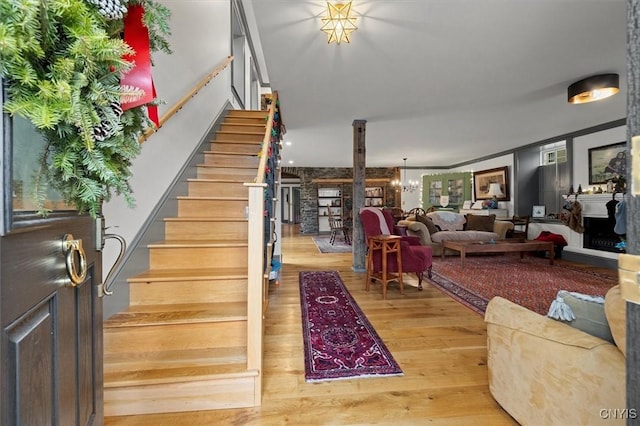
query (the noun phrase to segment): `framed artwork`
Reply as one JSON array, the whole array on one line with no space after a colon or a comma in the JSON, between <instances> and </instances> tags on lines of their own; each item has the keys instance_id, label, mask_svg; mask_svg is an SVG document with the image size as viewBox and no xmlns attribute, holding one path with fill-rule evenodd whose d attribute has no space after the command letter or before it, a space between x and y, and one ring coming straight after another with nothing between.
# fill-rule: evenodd
<instances>
[{"instance_id":1,"label":"framed artwork","mask_svg":"<svg viewBox=\"0 0 640 426\"><path fill-rule=\"evenodd\" d=\"M474 172L473 176L474 190L474 196L476 200L484 200L493 198L493 194L488 193L492 183L498 183L503 196L496 196L497 200L502 201L510 201L510 196L508 180L508 166L503 167Z\"/></svg>"},{"instance_id":2,"label":"framed artwork","mask_svg":"<svg viewBox=\"0 0 640 426\"><path fill-rule=\"evenodd\" d=\"M626 179L626 169L627 165L626 152L626 142L622 142L595 148L588 149L589 173L589 184L602 184L618 176L624 176Z\"/></svg>"},{"instance_id":3,"label":"framed artwork","mask_svg":"<svg viewBox=\"0 0 640 426\"><path fill-rule=\"evenodd\" d=\"M546 210L544 205L534 205L533 208L532 213L532 217L535 218L544 218L546 213Z\"/></svg>"}]
</instances>

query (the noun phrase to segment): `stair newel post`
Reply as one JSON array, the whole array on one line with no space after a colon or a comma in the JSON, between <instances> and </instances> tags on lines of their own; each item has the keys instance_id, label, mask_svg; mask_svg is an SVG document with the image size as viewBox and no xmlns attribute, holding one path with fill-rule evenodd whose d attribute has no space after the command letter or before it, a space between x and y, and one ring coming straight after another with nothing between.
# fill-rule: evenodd
<instances>
[{"instance_id":1,"label":"stair newel post","mask_svg":"<svg viewBox=\"0 0 640 426\"><path fill-rule=\"evenodd\" d=\"M248 197L248 278L247 305L247 369L260 371L255 388L255 401L259 404L261 397L262 358L263 346L262 341L263 321L263 284L265 271L264 258L264 249L265 245L264 236L265 227L264 212L264 196L266 183L247 183L249 192Z\"/></svg>"}]
</instances>

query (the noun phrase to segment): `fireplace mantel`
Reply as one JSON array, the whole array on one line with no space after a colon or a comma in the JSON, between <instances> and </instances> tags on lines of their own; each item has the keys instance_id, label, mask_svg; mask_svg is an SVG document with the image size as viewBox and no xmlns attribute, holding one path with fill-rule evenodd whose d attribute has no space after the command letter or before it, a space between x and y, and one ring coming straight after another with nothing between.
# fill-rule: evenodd
<instances>
[{"instance_id":1,"label":"fireplace mantel","mask_svg":"<svg viewBox=\"0 0 640 426\"><path fill-rule=\"evenodd\" d=\"M619 193L605 193L601 194L592 194L568 195L562 196L572 202L576 200L582 205L582 216L587 217L607 218L608 214L606 204L615 197L616 200L620 201L623 195Z\"/></svg>"}]
</instances>

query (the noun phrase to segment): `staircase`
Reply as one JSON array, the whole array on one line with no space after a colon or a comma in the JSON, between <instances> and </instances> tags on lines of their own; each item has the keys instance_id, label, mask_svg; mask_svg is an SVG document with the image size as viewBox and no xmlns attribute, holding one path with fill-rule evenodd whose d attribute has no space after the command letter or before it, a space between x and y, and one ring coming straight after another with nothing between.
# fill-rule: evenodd
<instances>
[{"instance_id":1,"label":"staircase","mask_svg":"<svg viewBox=\"0 0 640 426\"><path fill-rule=\"evenodd\" d=\"M149 270L128 279L130 286L130 307L104 322L104 372L105 416L112 416L260 406L261 369L248 367L247 338L256 334L248 329L247 301L248 297L248 223L247 218L248 190L244 183L255 181L260 159L258 155L265 137L265 111L230 111L205 156L204 164L197 165L197 178L188 181L188 195L178 197L178 217L165 218L165 240L149 245Z\"/></svg>"}]
</instances>

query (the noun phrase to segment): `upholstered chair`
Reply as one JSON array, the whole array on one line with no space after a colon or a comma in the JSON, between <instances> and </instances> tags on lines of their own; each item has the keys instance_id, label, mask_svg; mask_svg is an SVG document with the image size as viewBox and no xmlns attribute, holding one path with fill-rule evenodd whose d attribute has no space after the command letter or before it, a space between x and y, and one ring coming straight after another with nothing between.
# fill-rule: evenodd
<instances>
[{"instance_id":1,"label":"upholstered chair","mask_svg":"<svg viewBox=\"0 0 640 426\"><path fill-rule=\"evenodd\" d=\"M426 271L428 277L431 277L432 261L432 251L431 247L421 245L419 237L403 235L400 234L399 228L394 225L394 218L390 212L379 208L365 207L359 213L367 244L370 237L379 235L401 235L401 244L402 273L415 273L418 278L418 289L422 291L422 283L423 275ZM377 251L373 254L374 272L379 272L382 267L381 253ZM389 255L387 266L389 272L398 272L398 267L395 255Z\"/></svg>"}]
</instances>

